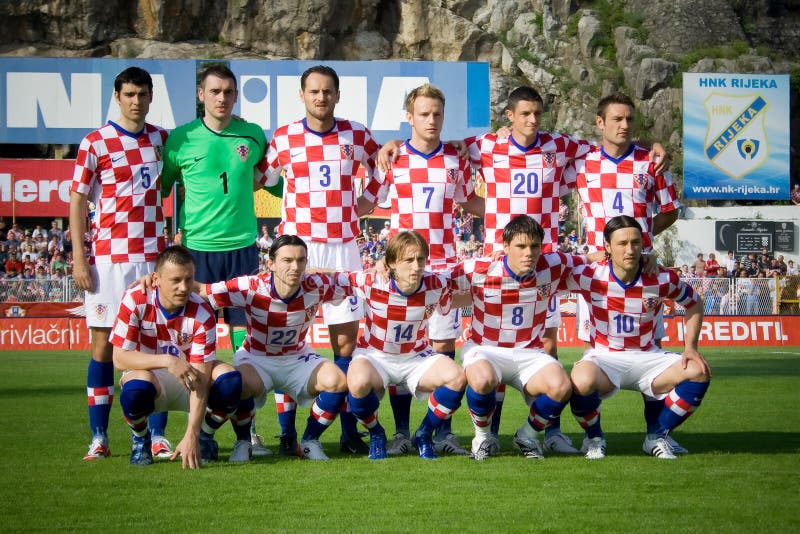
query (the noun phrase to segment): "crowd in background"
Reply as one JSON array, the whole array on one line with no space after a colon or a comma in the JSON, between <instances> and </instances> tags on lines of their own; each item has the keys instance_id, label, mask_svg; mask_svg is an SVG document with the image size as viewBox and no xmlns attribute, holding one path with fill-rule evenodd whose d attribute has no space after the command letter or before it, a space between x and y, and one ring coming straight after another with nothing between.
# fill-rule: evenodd
<instances>
[{"instance_id":1,"label":"crowd in background","mask_svg":"<svg viewBox=\"0 0 800 534\"><path fill-rule=\"evenodd\" d=\"M63 301L65 297L64 280L71 275L73 258L69 229L61 227L58 220L51 221L49 228L39 225L24 226L18 223L10 223L0 217L0 301ZM732 250L718 260L715 253L699 253L693 263L673 267L705 298L706 314L769 314L777 291L774 276L800 277L800 269L794 260L786 260L783 255L773 256L766 247L760 254L752 253L736 258ZM484 225L458 206L454 214L457 254L460 260L483 256ZM390 223L386 220L378 231L373 224L366 224L358 240L364 269L372 268L383 258L390 233ZM559 246L563 253L585 254L589 251L585 238L573 230L567 231L568 207L563 202L559 214ZM278 235L276 226L271 233L267 225L262 225L256 242L260 252L260 271L266 271L269 246ZM781 300L800 300L800 283L785 284ZM165 227L164 235L167 246L181 243L182 237L180 228L173 237ZM39 282L18 287L14 282L19 280ZM88 232L84 239L87 250L91 240Z\"/></svg>"}]
</instances>

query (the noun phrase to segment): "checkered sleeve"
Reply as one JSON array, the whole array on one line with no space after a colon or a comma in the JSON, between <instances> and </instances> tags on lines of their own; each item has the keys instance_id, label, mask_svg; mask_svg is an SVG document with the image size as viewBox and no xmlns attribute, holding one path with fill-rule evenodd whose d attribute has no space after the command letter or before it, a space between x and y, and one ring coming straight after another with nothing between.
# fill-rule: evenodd
<instances>
[{"instance_id":1,"label":"checkered sleeve","mask_svg":"<svg viewBox=\"0 0 800 534\"><path fill-rule=\"evenodd\" d=\"M207 303L192 300L187 305L185 309L185 315L194 319L192 340L187 359L191 363L208 363L216 360L216 317L214 311Z\"/></svg>"},{"instance_id":2,"label":"checkered sleeve","mask_svg":"<svg viewBox=\"0 0 800 534\"><path fill-rule=\"evenodd\" d=\"M671 299L680 305L687 309L692 307L698 304L699 300L698 296L694 289L682 279L674 271L660 267L660 275L666 277L669 289L667 297Z\"/></svg>"},{"instance_id":3,"label":"checkered sleeve","mask_svg":"<svg viewBox=\"0 0 800 534\"><path fill-rule=\"evenodd\" d=\"M285 127L281 127L275 132L266 152L265 157L261 164L265 178L263 185L268 186L273 186L277 184L282 170L282 166L280 162L280 154L277 146L278 140L283 140L285 133ZM283 135L279 136L280 131L283 131Z\"/></svg>"},{"instance_id":4,"label":"checkered sleeve","mask_svg":"<svg viewBox=\"0 0 800 534\"><path fill-rule=\"evenodd\" d=\"M93 182L96 176L96 172L98 164L98 159L95 148L88 136L81 141L76 158L74 172L70 190L83 195L89 196L93 186Z\"/></svg>"},{"instance_id":5,"label":"checkered sleeve","mask_svg":"<svg viewBox=\"0 0 800 534\"><path fill-rule=\"evenodd\" d=\"M226 307L244 307L248 304L251 282L251 276L242 276L225 281L217 282L209 284L205 284L205 289L209 302L213 309L218 309Z\"/></svg>"},{"instance_id":6,"label":"checkered sleeve","mask_svg":"<svg viewBox=\"0 0 800 534\"><path fill-rule=\"evenodd\" d=\"M140 318L141 307L146 306L146 297L141 292L141 287L137 287L126 291L123 297L108 341L113 345L127 351L137 350L139 346L140 332Z\"/></svg>"},{"instance_id":7,"label":"checkered sleeve","mask_svg":"<svg viewBox=\"0 0 800 534\"><path fill-rule=\"evenodd\" d=\"M656 198L659 205L659 213L665 213L679 209L683 206L678 199L674 184L672 178L671 173L665 171L665 173L655 175Z\"/></svg>"}]
</instances>

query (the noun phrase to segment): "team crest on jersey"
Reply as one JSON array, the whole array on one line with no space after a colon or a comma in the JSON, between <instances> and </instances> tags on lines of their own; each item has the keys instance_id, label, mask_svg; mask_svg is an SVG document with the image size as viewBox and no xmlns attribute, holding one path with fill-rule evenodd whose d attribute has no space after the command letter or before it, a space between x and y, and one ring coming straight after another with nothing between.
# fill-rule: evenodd
<instances>
[{"instance_id":1,"label":"team crest on jersey","mask_svg":"<svg viewBox=\"0 0 800 534\"><path fill-rule=\"evenodd\" d=\"M542 155L543 166L546 168L551 168L555 166L556 160L556 156L555 152L544 152Z\"/></svg>"},{"instance_id":2,"label":"team crest on jersey","mask_svg":"<svg viewBox=\"0 0 800 534\"><path fill-rule=\"evenodd\" d=\"M236 147L236 151L242 161L245 162L247 159L249 154L250 148L246 145L239 145Z\"/></svg>"},{"instance_id":3,"label":"team crest on jersey","mask_svg":"<svg viewBox=\"0 0 800 534\"><path fill-rule=\"evenodd\" d=\"M647 188L648 178L646 174L634 174L634 179L637 189L643 190Z\"/></svg>"},{"instance_id":4,"label":"team crest on jersey","mask_svg":"<svg viewBox=\"0 0 800 534\"><path fill-rule=\"evenodd\" d=\"M648 297L643 300L643 305L646 311L651 312L657 310L661 303L661 299L654 297Z\"/></svg>"},{"instance_id":5,"label":"team crest on jersey","mask_svg":"<svg viewBox=\"0 0 800 534\"><path fill-rule=\"evenodd\" d=\"M455 183L457 179L458 175L458 169L451 168L447 168L447 180L450 182Z\"/></svg>"},{"instance_id":6,"label":"team crest on jersey","mask_svg":"<svg viewBox=\"0 0 800 534\"><path fill-rule=\"evenodd\" d=\"M540 299L545 300L549 300L550 296L550 290L549 285L544 285L542 286L537 286L536 289Z\"/></svg>"},{"instance_id":7,"label":"team crest on jersey","mask_svg":"<svg viewBox=\"0 0 800 534\"><path fill-rule=\"evenodd\" d=\"M107 311L107 306L104 304L96 304L94 307L94 313L96 318L101 319L104 317Z\"/></svg>"},{"instance_id":8,"label":"team crest on jersey","mask_svg":"<svg viewBox=\"0 0 800 534\"><path fill-rule=\"evenodd\" d=\"M343 157L349 160L353 159L354 153L354 146L349 144L345 145L340 145L340 150Z\"/></svg>"},{"instance_id":9,"label":"team crest on jersey","mask_svg":"<svg viewBox=\"0 0 800 534\"><path fill-rule=\"evenodd\" d=\"M185 345L190 339L190 334L185 332L182 332L180 336L180 343L181 345Z\"/></svg>"},{"instance_id":10,"label":"team crest on jersey","mask_svg":"<svg viewBox=\"0 0 800 534\"><path fill-rule=\"evenodd\" d=\"M425 313L424 315L426 319L427 319L432 316L435 310L436 306L432 304L425 307Z\"/></svg>"}]
</instances>

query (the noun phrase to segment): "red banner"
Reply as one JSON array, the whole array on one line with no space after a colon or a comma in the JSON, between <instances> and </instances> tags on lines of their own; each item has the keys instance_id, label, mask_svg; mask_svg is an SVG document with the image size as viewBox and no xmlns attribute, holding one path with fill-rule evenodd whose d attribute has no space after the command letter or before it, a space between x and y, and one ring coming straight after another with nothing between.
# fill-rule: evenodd
<instances>
[{"instance_id":1,"label":"red banner","mask_svg":"<svg viewBox=\"0 0 800 534\"><path fill-rule=\"evenodd\" d=\"M74 160L10 159L0 159L0 211L4 216L23 217L69 217L69 191L74 169ZM165 200L163 204L165 217L172 217L172 201Z\"/></svg>"},{"instance_id":2,"label":"red banner","mask_svg":"<svg viewBox=\"0 0 800 534\"><path fill-rule=\"evenodd\" d=\"M707 347L776 346L800 346L800 316L711 316L705 318L700 339L700 348ZM0 350L89 350L89 334L83 317L57 317L49 318L4 316L0 320ZM665 347L681 348L684 342L684 327L682 317L666 318L667 337L662 341ZM575 316L564 316L558 337L559 346L568 347L582 346L575 333ZM309 332L308 341L312 348L321 349L331 347L327 328L318 317ZM217 327L218 349L230 349L228 325L220 322ZM459 346L464 342L471 318L467 317L463 320L463 333L457 342Z\"/></svg>"}]
</instances>

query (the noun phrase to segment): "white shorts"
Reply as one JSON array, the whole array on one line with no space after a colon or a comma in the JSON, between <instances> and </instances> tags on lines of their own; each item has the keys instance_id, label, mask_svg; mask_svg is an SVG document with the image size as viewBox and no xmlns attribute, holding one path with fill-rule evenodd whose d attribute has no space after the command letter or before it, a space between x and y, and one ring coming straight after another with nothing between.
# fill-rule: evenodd
<instances>
[{"instance_id":1,"label":"white shorts","mask_svg":"<svg viewBox=\"0 0 800 534\"><path fill-rule=\"evenodd\" d=\"M529 405L532 400L525 392L524 388L534 375L547 365L555 364L563 368L560 362L539 348L534 349L510 348L478 345L468 340L462 348L462 361L465 369L478 361L483 360L487 361L493 368L498 381L513 387L523 393Z\"/></svg>"},{"instance_id":2,"label":"white shorts","mask_svg":"<svg viewBox=\"0 0 800 534\"><path fill-rule=\"evenodd\" d=\"M154 271L155 262L136 262L134 263L122 263L102 264L90 266L90 272L97 285L94 292L85 291L84 304L87 327L111 328L118 313L122 297L129 285L141 277Z\"/></svg>"},{"instance_id":3,"label":"white shorts","mask_svg":"<svg viewBox=\"0 0 800 534\"><path fill-rule=\"evenodd\" d=\"M428 370L439 360L448 356L436 353L431 347L412 355L390 355L371 347L369 348L357 348L352 355L353 360L360 359L365 359L370 362L382 378L384 389L390 384L400 385L405 384L409 391L419 400L424 400L428 398L429 392L416 391L419 382Z\"/></svg>"},{"instance_id":4,"label":"white shorts","mask_svg":"<svg viewBox=\"0 0 800 534\"><path fill-rule=\"evenodd\" d=\"M614 385L615 389L606 395L602 395L603 399L611 397L620 389L625 389L638 391L653 399L663 399L667 394L655 394L652 389L652 383L658 376L675 363L681 361L682 355L660 349L649 351L627 351L611 352L588 349L576 364L585 361L592 362L600 368Z\"/></svg>"},{"instance_id":5,"label":"white shorts","mask_svg":"<svg viewBox=\"0 0 800 534\"><path fill-rule=\"evenodd\" d=\"M306 241L308 249L308 268L316 268L355 271L361 270L363 266L360 257L358 247L355 241L343 243L330 243ZM350 297L339 304L322 303L321 308L323 315L323 322L327 326L358 321L364 317L363 303L356 297Z\"/></svg>"},{"instance_id":6,"label":"white shorts","mask_svg":"<svg viewBox=\"0 0 800 534\"><path fill-rule=\"evenodd\" d=\"M430 340L441 341L457 339L461 333L461 312L460 308L452 308L449 314L443 315L437 310L430 316L428 324L428 337Z\"/></svg>"},{"instance_id":7,"label":"white shorts","mask_svg":"<svg viewBox=\"0 0 800 534\"><path fill-rule=\"evenodd\" d=\"M190 393L183 383L179 382L166 368L159 368L150 370L158 384L157 386L161 393L155 399L155 408L153 413L158 413L168 411L180 411L189 412L190 405L189 402ZM123 377L128 373L134 371L124 371ZM119 383L122 384L122 378Z\"/></svg>"},{"instance_id":8,"label":"white shorts","mask_svg":"<svg viewBox=\"0 0 800 534\"><path fill-rule=\"evenodd\" d=\"M579 340L589 343L591 339L591 328L590 313L588 305L582 294L578 294L577 298L576 321L577 336ZM666 333L663 315L663 306L661 306L655 319L656 320L654 335L654 340L659 340L665 337Z\"/></svg>"},{"instance_id":9,"label":"white shorts","mask_svg":"<svg viewBox=\"0 0 800 534\"><path fill-rule=\"evenodd\" d=\"M307 406L316 398L308 393L308 384L312 374L316 368L327 360L313 351L307 351L278 356L256 356L241 348L235 353L233 361L237 368L244 364L249 364L256 370L265 388L262 394L255 399L257 407L262 407L265 403L267 393L274 389L278 389L292 396L300 406Z\"/></svg>"},{"instance_id":10,"label":"white shorts","mask_svg":"<svg viewBox=\"0 0 800 534\"><path fill-rule=\"evenodd\" d=\"M559 328L562 322L560 308L560 299L558 294L554 294L548 301L548 305L545 324L545 329L554 328Z\"/></svg>"}]
</instances>

